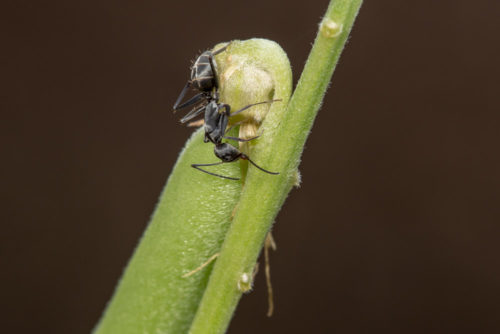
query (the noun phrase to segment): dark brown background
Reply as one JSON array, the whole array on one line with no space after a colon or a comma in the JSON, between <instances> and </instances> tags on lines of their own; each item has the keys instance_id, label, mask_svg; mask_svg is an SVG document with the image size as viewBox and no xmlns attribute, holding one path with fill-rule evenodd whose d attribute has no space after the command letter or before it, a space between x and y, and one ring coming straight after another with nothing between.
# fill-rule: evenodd
<instances>
[{"instance_id":1,"label":"dark brown background","mask_svg":"<svg viewBox=\"0 0 500 334\"><path fill-rule=\"evenodd\" d=\"M500 331L500 273L499 260L500 219L499 104L499 1L399 1L379 0L365 2L307 145L301 166L303 186L292 192L274 228L279 250L272 255L273 280L276 294L276 316L266 319L266 290L262 273L253 292L242 299L229 333L491 333ZM152 211L164 183L190 130L179 125L170 108L188 76L190 60L200 51L222 41L260 37L276 40L289 54L297 80L328 1L115 1L4 2L1 37L1 142L2 148L1 225L1 328L4 333L88 333L98 319Z\"/></svg>"}]
</instances>

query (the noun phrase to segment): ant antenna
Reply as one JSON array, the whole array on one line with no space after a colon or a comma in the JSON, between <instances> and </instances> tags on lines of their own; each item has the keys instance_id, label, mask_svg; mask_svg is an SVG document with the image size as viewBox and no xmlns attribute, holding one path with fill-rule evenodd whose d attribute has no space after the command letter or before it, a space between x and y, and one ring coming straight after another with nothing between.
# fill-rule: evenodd
<instances>
[{"instance_id":1,"label":"ant antenna","mask_svg":"<svg viewBox=\"0 0 500 334\"><path fill-rule=\"evenodd\" d=\"M249 108L257 105L269 103L278 102L282 101L282 99L274 99L276 100L272 100L250 104L242 108L241 109L230 114L229 116L233 116L238 114L244 111L245 110L249 109Z\"/></svg>"},{"instance_id":2,"label":"ant antenna","mask_svg":"<svg viewBox=\"0 0 500 334\"><path fill-rule=\"evenodd\" d=\"M225 176L211 172L208 171L201 168L199 167L212 166L219 165L225 163L223 162L216 162L218 163L202 164L192 164L191 167L208 174L214 176L226 179L233 180L237 181L241 179L237 178L236 178Z\"/></svg>"},{"instance_id":3,"label":"ant antenna","mask_svg":"<svg viewBox=\"0 0 500 334\"><path fill-rule=\"evenodd\" d=\"M254 162L247 156L243 154L242 154L240 158L244 160L247 160L253 165L257 168L264 172L269 173L267 174L278 175L281 173L277 172L272 172L265 169L259 166Z\"/></svg>"}]
</instances>

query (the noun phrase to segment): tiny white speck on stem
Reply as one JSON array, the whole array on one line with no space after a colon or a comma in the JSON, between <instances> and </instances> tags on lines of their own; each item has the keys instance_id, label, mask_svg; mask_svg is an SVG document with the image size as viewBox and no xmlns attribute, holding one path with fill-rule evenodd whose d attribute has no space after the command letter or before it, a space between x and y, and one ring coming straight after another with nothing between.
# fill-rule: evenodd
<instances>
[{"instance_id":1,"label":"tiny white speck on stem","mask_svg":"<svg viewBox=\"0 0 500 334\"><path fill-rule=\"evenodd\" d=\"M336 22L328 18L325 18L322 22L320 28L320 30L324 37L331 38L339 36L342 31L343 25Z\"/></svg>"},{"instance_id":2,"label":"tiny white speck on stem","mask_svg":"<svg viewBox=\"0 0 500 334\"><path fill-rule=\"evenodd\" d=\"M244 293L250 291L252 288L252 282L251 275L250 275L247 273L243 273L240 278L238 282L238 289L242 292Z\"/></svg>"}]
</instances>

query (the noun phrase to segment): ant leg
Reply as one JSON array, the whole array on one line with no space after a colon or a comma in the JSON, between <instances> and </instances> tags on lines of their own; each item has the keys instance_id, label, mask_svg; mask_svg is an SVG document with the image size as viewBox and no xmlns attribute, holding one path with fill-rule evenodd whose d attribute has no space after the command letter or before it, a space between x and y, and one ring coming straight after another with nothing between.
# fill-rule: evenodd
<instances>
[{"instance_id":1,"label":"ant leg","mask_svg":"<svg viewBox=\"0 0 500 334\"><path fill-rule=\"evenodd\" d=\"M259 166L254 162L247 156L243 154L242 154L240 158L244 160L247 160L253 165L262 171L268 173L268 174L277 175L280 173L278 172L273 172L266 170L263 168Z\"/></svg>"},{"instance_id":2,"label":"ant leg","mask_svg":"<svg viewBox=\"0 0 500 334\"><path fill-rule=\"evenodd\" d=\"M218 109L219 113L223 113L229 118L231 116L230 109L231 111L231 107L227 104L218 104ZM219 111L223 109L226 109L224 110L226 111L222 112Z\"/></svg>"},{"instance_id":3,"label":"ant leg","mask_svg":"<svg viewBox=\"0 0 500 334\"><path fill-rule=\"evenodd\" d=\"M240 122L237 122L231 125L225 132L226 133L230 132L235 126L242 125L240 124L244 122L242 121L238 121Z\"/></svg>"},{"instance_id":4,"label":"ant leg","mask_svg":"<svg viewBox=\"0 0 500 334\"><path fill-rule=\"evenodd\" d=\"M240 138L236 137L224 136L223 138L231 140L234 140L240 142L247 142L255 139L260 137L260 135L247 139Z\"/></svg>"},{"instance_id":5,"label":"ant leg","mask_svg":"<svg viewBox=\"0 0 500 334\"><path fill-rule=\"evenodd\" d=\"M202 107L196 108L192 110L187 114L180 120L181 123L185 123L192 119L196 117L205 110L206 106L204 104Z\"/></svg>"},{"instance_id":6,"label":"ant leg","mask_svg":"<svg viewBox=\"0 0 500 334\"><path fill-rule=\"evenodd\" d=\"M207 171L199 167L212 166L219 165L225 163L223 162L216 162L218 163L202 164L192 164L191 167L192 167L203 172L208 174L214 176L226 179L235 180L239 180L239 178L237 178L229 177L214 173Z\"/></svg>"},{"instance_id":7,"label":"ant leg","mask_svg":"<svg viewBox=\"0 0 500 334\"><path fill-rule=\"evenodd\" d=\"M202 93L201 93L194 96L190 99L184 103L179 106L175 105L174 106L174 112L178 110L183 109L185 108L193 105L196 104L206 96Z\"/></svg>"},{"instance_id":8,"label":"ant leg","mask_svg":"<svg viewBox=\"0 0 500 334\"><path fill-rule=\"evenodd\" d=\"M258 138L262 135L257 135L257 136L247 139L240 138L236 137L225 136L222 138L233 140L240 142L247 142ZM235 123L224 132L227 133L231 131L235 126L239 125L244 122L242 121Z\"/></svg>"},{"instance_id":9,"label":"ant leg","mask_svg":"<svg viewBox=\"0 0 500 334\"><path fill-rule=\"evenodd\" d=\"M185 95L187 91L190 86L190 83L189 80L181 92L175 103L173 107L174 111L178 110L180 108L177 108L181 100L182 100Z\"/></svg>"},{"instance_id":10,"label":"ant leg","mask_svg":"<svg viewBox=\"0 0 500 334\"><path fill-rule=\"evenodd\" d=\"M281 99L275 99L277 100L273 100L256 103L248 105L239 110L232 113L228 116L233 116L242 112L245 110L249 109L250 107L258 105L267 103L271 103L275 102L282 101Z\"/></svg>"},{"instance_id":11,"label":"ant leg","mask_svg":"<svg viewBox=\"0 0 500 334\"><path fill-rule=\"evenodd\" d=\"M228 125L229 121L230 109L232 108L227 104L218 104L217 106L218 120L217 128L218 136L219 138L223 137L226 132L226 129Z\"/></svg>"}]
</instances>

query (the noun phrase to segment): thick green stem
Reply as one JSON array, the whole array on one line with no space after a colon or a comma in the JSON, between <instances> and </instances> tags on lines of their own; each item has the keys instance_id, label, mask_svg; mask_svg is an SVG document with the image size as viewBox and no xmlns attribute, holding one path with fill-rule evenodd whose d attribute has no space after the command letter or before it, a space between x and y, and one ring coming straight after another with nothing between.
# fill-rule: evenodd
<instances>
[{"instance_id":1,"label":"thick green stem","mask_svg":"<svg viewBox=\"0 0 500 334\"><path fill-rule=\"evenodd\" d=\"M223 333L226 329L242 293L248 289L254 266L263 244L264 239L296 178L296 171L304 145L321 102L361 4L361 0L333 0L330 4L325 16L320 25L318 34L296 90L288 105L286 113L276 114L270 111L261 126L261 130L264 135L252 149L252 158L268 169L281 172L280 176L271 176L253 168L249 168L243 191L240 198L234 218L225 240L219 257L210 276L208 284L190 330L190 334Z\"/></svg>"},{"instance_id":2,"label":"thick green stem","mask_svg":"<svg viewBox=\"0 0 500 334\"><path fill-rule=\"evenodd\" d=\"M94 332L100 334L129 333L186 333L194 317L213 266L213 262L187 277L182 277L199 267L219 252L232 218L232 214L238 202L242 189L242 182L232 181L211 176L191 168L190 164L216 162L213 144L203 143L203 129L199 129L188 142L171 174L152 218L101 320ZM256 39L242 42L234 41L229 49L217 56L220 72L225 74L222 85L222 94L234 111L251 102L266 101L275 96L283 99L282 103L266 104L252 108L250 112L264 115L270 110L275 114L282 115L291 94L291 73L288 59L278 44L267 40ZM241 167L237 162L212 167L210 170L226 176L241 177ZM237 92L250 81L254 83L250 94L238 96ZM235 129L228 135L237 137L238 133ZM279 88L275 88L274 81L280 81Z\"/></svg>"},{"instance_id":3,"label":"thick green stem","mask_svg":"<svg viewBox=\"0 0 500 334\"><path fill-rule=\"evenodd\" d=\"M202 264L219 250L230 223L230 216L238 200L241 189L241 182L231 182L204 174L189 167L193 163L214 162L213 147L203 143L203 130L194 133L181 154L162 194L154 214L100 322L94 332L99 334L174 333L185 333L189 328L208 280L211 265L196 274L186 278L181 277ZM227 164L219 167L218 172L231 176L238 176L240 172L238 164Z\"/></svg>"}]
</instances>

